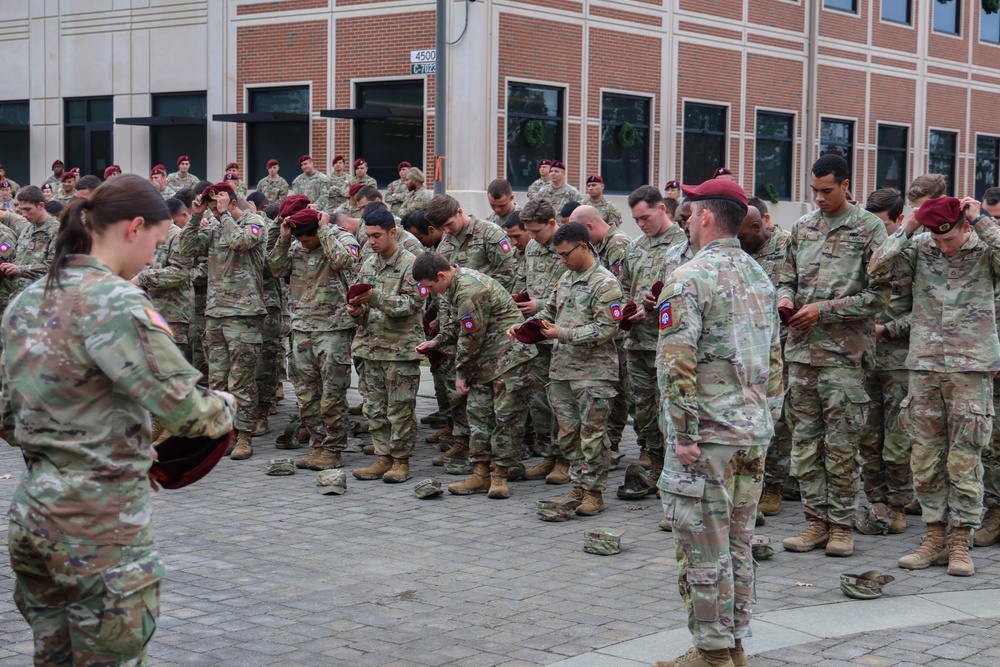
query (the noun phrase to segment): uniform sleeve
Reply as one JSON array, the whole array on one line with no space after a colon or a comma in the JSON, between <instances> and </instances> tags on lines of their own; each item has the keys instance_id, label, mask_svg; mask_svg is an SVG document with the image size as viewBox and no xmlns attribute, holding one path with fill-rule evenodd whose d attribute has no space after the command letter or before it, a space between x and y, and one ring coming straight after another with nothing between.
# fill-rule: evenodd
<instances>
[{"instance_id":1,"label":"uniform sleeve","mask_svg":"<svg viewBox=\"0 0 1000 667\"><path fill-rule=\"evenodd\" d=\"M621 270L618 275L620 283L622 287L623 295L626 300L631 300L632 285L635 268L632 264L635 260L636 253L630 252L630 247L626 246L622 259Z\"/></svg>"},{"instance_id":2,"label":"uniform sleeve","mask_svg":"<svg viewBox=\"0 0 1000 667\"><path fill-rule=\"evenodd\" d=\"M236 221L229 212L221 214L222 235L229 246L236 252L247 252L261 243L266 243L267 236L265 227L259 223L259 219L248 218L242 223Z\"/></svg>"},{"instance_id":3,"label":"uniform sleeve","mask_svg":"<svg viewBox=\"0 0 1000 667\"><path fill-rule=\"evenodd\" d=\"M279 238L270 252L268 253L267 260L268 265L273 276L278 277L284 277L290 274L292 261L290 255L291 239L283 239Z\"/></svg>"},{"instance_id":4,"label":"uniform sleeve","mask_svg":"<svg viewBox=\"0 0 1000 667\"><path fill-rule=\"evenodd\" d=\"M14 263L18 268L18 272L17 277L25 280L35 280L44 276L48 273L51 265L54 254L55 237L53 236L47 242L45 251L42 257L42 262L38 263L24 264L20 264L16 258Z\"/></svg>"},{"instance_id":5,"label":"uniform sleeve","mask_svg":"<svg viewBox=\"0 0 1000 667\"><path fill-rule=\"evenodd\" d=\"M321 250L334 271L354 271L355 265L360 256L360 248L344 243L338 239L332 226L328 225L319 229L318 234Z\"/></svg>"},{"instance_id":6,"label":"uniform sleeve","mask_svg":"<svg viewBox=\"0 0 1000 667\"><path fill-rule=\"evenodd\" d=\"M767 390L767 401L773 424L777 423L781 416L784 398L783 373L783 356L780 335L780 327L774 326L770 348L769 359L769 376ZM778 318L775 301L773 305L773 322L777 322Z\"/></svg>"},{"instance_id":7,"label":"uniform sleeve","mask_svg":"<svg viewBox=\"0 0 1000 667\"><path fill-rule=\"evenodd\" d=\"M200 264L207 253L207 248L209 235L207 230L202 230L200 226L204 218L202 215L194 215L188 223L182 230L179 236L178 240L180 251L189 258L193 266Z\"/></svg>"},{"instance_id":8,"label":"uniform sleeve","mask_svg":"<svg viewBox=\"0 0 1000 667\"><path fill-rule=\"evenodd\" d=\"M864 272L865 288L856 294L842 298L817 302L817 309L819 313L819 321L823 323L850 321L864 319L873 315L880 309L884 309L888 302L891 285L887 278L869 279L867 268L875 251L886 241L886 231L880 222L872 231L864 250L865 263Z\"/></svg>"},{"instance_id":9,"label":"uniform sleeve","mask_svg":"<svg viewBox=\"0 0 1000 667\"><path fill-rule=\"evenodd\" d=\"M868 276L875 280L887 280L910 277L915 274L916 248L912 239L906 236L904 229L900 227L893 235L889 236L875 252L868 264Z\"/></svg>"},{"instance_id":10,"label":"uniform sleeve","mask_svg":"<svg viewBox=\"0 0 1000 667\"><path fill-rule=\"evenodd\" d=\"M777 289L777 298L779 301L786 298L792 301L793 305L797 305L797 298L798 280L796 259L797 243L799 223L797 223L793 229L788 243L785 261L779 273Z\"/></svg>"},{"instance_id":11,"label":"uniform sleeve","mask_svg":"<svg viewBox=\"0 0 1000 667\"><path fill-rule=\"evenodd\" d=\"M699 443L699 418L697 398L697 379L696 375L698 342L702 328L702 314L701 307L695 286L679 281L664 287L659 306L659 334L657 358L661 360L662 366L660 373L664 379L661 411L669 420L678 445L690 445Z\"/></svg>"},{"instance_id":12,"label":"uniform sleeve","mask_svg":"<svg viewBox=\"0 0 1000 667\"><path fill-rule=\"evenodd\" d=\"M481 365L479 361L479 353L485 342L488 331L488 324L481 308L488 295L480 290L473 295L469 295L459 301L456 305L456 311L457 317L455 330L457 338L456 377L460 379L469 379Z\"/></svg>"},{"instance_id":13,"label":"uniform sleeve","mask_svg":"<svg viewBox=\"0 0 1000 667\"><path fill-rule=\"evenodd\" d=\"M620 286L613 278L608 278L592 302L593 310L590 315L588 324L574 327L560 327L557 337L560 342L565 344L590 346L603 344L612 339L617 331L617 322L613 315L614 306L620 309L622 297Z\"/></svg>"},{"instance_id":14,"label":"uniform sleeve","mask_svg":"<svg viewBox=\"0 0 1000 667\"><path fill-rule=\"evenodd\" d=\"M406 267L398 293L388 293L378 290L374 291L368 305L381 311L388 317L393 318L404 317L421 312L425 300L420 296L418 288L409 267Z\"/></svg>"},{"instance_id":15,"label":"uniform sleeve","mask_svg":"<svg viewBox=\"0 0 1000 667\"><path fill-rule=\"evenodd\" d=\"M1000 228L994 218L988 216L979 220L975 226L975 230L980 239L989 246L992 254L991 261L994 273L1000 273Z\"/></svg>"},{"instance_id":16,"label":"uniform sleeve","mask_svg":"<svg viewBox=\"0 0 1000 667\"><path fill-rule=\"evenodd\" d=\"M558 306L559 285L560 279L552 290L544 303L536 304L537 309L536 314L527 319L536 320L543 320L551 323L555 322ZM539 297L535 297L537 301Z\"/></svg>"},{"instance_id":17,"label":"uniform sleeve","mask_svg":"<svg viewBox=\"0 0 1000 667\"><path fill-rule=\"evenodd\" d=\"M493 229L488 239L488 250L492 272L491 277L499 283L509 292L514 286L517 276L517 265L515 259L514 247L502 229Z\"/></svg>"},{"instance_id":18,"label":"uniform sleeve","mask_svg":"<svg viewBox=\"0 0 1000 667\"><path fill-rule=\"evenodd\" d=\"M179 249L179 232L173 242L174 246L168 250L168 258L165 266L158 269L150 268L140 274L140 281L143 287L149 287L161 289L169 289L185 287L190 283L190 277L191 259Z\"/></svg>"},{"instance_id":19,"label":"uniform sleeve","mask_svg":"<svg viewBox=\"0 0 1000 667\"><path fill-rule=\"evenodd\" d=\"M911 325L911 318L912 312L908 312L900 317L885 323L885 334L887 339L892 340L901 340L909 336Z\"/></svg>"}]
</instances>

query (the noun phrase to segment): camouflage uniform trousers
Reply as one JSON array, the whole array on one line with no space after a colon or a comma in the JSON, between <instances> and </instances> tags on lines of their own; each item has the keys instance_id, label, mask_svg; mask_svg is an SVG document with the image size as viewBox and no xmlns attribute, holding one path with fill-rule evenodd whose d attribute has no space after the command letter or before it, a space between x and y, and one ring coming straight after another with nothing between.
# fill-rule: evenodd
<instances>
[{"instance_id":1,"label":"camouflage uniform trousers","mask_svg":"<svg viewBox=\"0 0 1000 667\"><path fill-rule=\"evenodd\" d=\"M240 317L206 318L205 351L209 366L209 387L214 390L229 391L237 400L237 411L234 423L236 430L252 432L255 427L258 392L255 376L258 358L262 344L262 316L238 316Z\"/></svg>"},{"instance_id":2,"label":"camouflage uniform trousers","mask_svg":"<svg viewBox=\"0 0 1000 667\"><path fill-rule=\"evenodd\" d=\"M280 307L269 307L263 320L262 329L262 340L267 342L261 348L258 358L255 376L258 388L258 405L269 408L277 402L276 393L279 381L279 369L281 365L280 361L284 355L283 338L283 324L281 311Z\"/></svg>"},{"instance_id":3,"label":"camouflage uniform trousers","mask_svg":"<svg viewBox=\"0 0 1000 667\"><path fill-rule=\"evenodd\" d=\"M616 395L612 402L611 412L608 418L608 436L612 447L618 446L621 441L630 411L627 388L627 365L625 351L619 346L619 379L613 384Z\"/></svg>"},{"instance_id":4,"label":"camouflage uniform trousers","mask_svg":"<svg viewBox=\"0 0 1000 667\"><path fill-rule=\"evenodd\" d=\"M313 437L311 441L313 447L327 449L331 451L345 451L348 441L348 404L347 395L351 379L351 347L354 335L354 328L335 331L308 332L296 331L292 333L293 374L301 422Z\"/></svg>"},{"instance_id":5,"label":"camouflage uniform trousers","mask_svg":"<svg viewBox=\"0 0 1000 667\"><path fill-rule=\"evenodd\" d=\"M556 444L561 456L570 462L570 479L573 486L602 492L606 489L610 458L610 442L607 432L607 426L616 392L612 381L589 380L551 380L548 389L549 403L558 426Z\"/></svg>"},{"instance_id":6,"label":"camouflage uniform trousers","mask_svg":"<svg viewBox=\"0 0 1000 667\"><path fill-rule=\"evenodd\" d=\"M1000 413L1000 373L994 378L993 391L993 398L994 418L991 443L982 453L982 462L984 470L983 482L984 486L984 504L988 507L1000 507L1000 425L998 421Z\"/></svg>"},{"instance_id":7,"label":"camouflage uniform trousers","mask_svg":"<svg viewBox=\"0 0 1000 667\"><path fill-rule=\"evenodd\" d=\"M909 433L912 444L911 464L914 488L922 509L924 523L947 523L953 527L978 527L983 507L983 471L981 456L985 448L990 445L993 419L992 374L985 372L942 373L922 371L909 371L909 393L902 403L900 414Z\"/></svg>"},{"instance_id":8,"label":"camouflage uniform trousers","mask_svg":"<svg viewBox=\"0 0 1000 667\"><path fill-rule=\"evenodd\" d=\"M870 503L881 503L898 508L903 508L913 500L913 486L910 465L911 448L909 438L899 421L900 406L906 397L908 384L908 370L867 370L865 390L871 400L867 423L860 441L859 451L864 492Z\"/></svg>"},{"instance_id":9,"label":"camouflage uniform trousers","mask_svg":"<svg viewBox=\"0 0 1000 667\"><path fill-rule=\"evenodd\" d=\"M800 488L806 516L841 526L853 526L856 514L859 485L858 441L867 420L869 399L863 388L864 372L862 368L832 367L818 367L792 362L790 366L787 408L787 416L792 426L792 460Z\"/></svg>"},{"instance_id":10,"label":"camouflage uniform trousers","mask_svg":"<svg viewBox=\"0 0 1000 667\"><path fill-rule=\"evenodd\" d=\"M789 364L785 363L783 367L783 385L786 389L779 418L774 424L774 435L771 440L768 448L765 463L765 485L782 484L791 475L791 464L792 436L790 426L786 418L786 414L788 407L789 394L787 390L788 385L788 370Z\"/></svg>"},{"instance_id":11,"label":"camouflage uniform trousers","mask_svg":"<svg viewBox=\"0 0 1000 667\"><path fill-rule=\"evenodd\" d=\"M751 545L762 482L765 445L761 444L748 449L716 444L700 444L700 458L687 467L680 463L672 447L666 448L664 469L659 482L665 516L672 526L677 545L679 590L688 611L688 626L695 646L704 650L719 650L733 647L736 639L747 638L752 614L754 577Z\"/></svg>"},{"instance_id":12,"label":"camouflage uniform trousers","mask_svg":"<svg viewBox=\"0 0 1000 667\"><path fill-rule=\"evenodd\" d=\"M552 352L552 345L536 345L537 355L531 362L532 393L529 405L529 413L535 442L543 457L554 456L558 453L553 444L554 440L555 422L549 402L547 390L549 383L549 370Z\"/></svg>"},{"instance_id":13,"label":"camouflage uniform trousers","mask_svg":"<svg viewBox=\"0 0 1000 667\"><path fill-rule=\"evenodd\" d=\"M362 383L365 389L365 398L363 406L364 416L369 420L369 431L377 455L398 458L410 457L414 451L417 428L415 413L415 406L420 377L419 361L384 361L365 359L362 366L363 370Z\"/></svg>"},{"instance_id":14,"label":"camouflage uniform trousers","mask_svg":"<svg viewBox=\"0 0 1000 667\"><path fill-rule=\"evenodd\" d=\"M432 375L436 402L438 406L438 412L443 416L447 418L451 416L446 374L443 368L439 368Z\"/></svg>"},{"instance_id":15,"label":"camouflage uniform trousers","mask_svg":"<svg viewBox=\"0 0 1000 667\"><path fill-rule=\"evenodd\" d=\"M461 395L455 389L457 348L452 346L445 352L449 355L439 370L444 373L444 381L448 399L448 416L453 420L452 435L471 437L470 421L467 413L467 395Z\"/></svg>"},{"instance_id":16,"label":"camouflage uniform trousers","mask_svg":"<svg viewBox=\"0 0 1000 667\"><path fill-rule=\"evenodd\" d=\"M69 665L112 665L143 666L147 664L146 648L155 631L159 614L160 582L166 571L154 546L132 547L113 545L82 545L46 539L32 533L17 523L9 522L8 541L11 566L16 575L13 597L16 605L33 630L36 666Z\"/></svg>"},{"instance_id":17,"label":"camouflage uniform trousers","mask_svg":"<svg viewBox=\"0 0 1000 667\"><path fill-rule=\"evenodd\" d=\"M473 384L468 394L467 411L471 433L470 440L470 461L474 463L492 462L499 466L508 468L520 462L520 445L524 437L524 427L528 406L524 399L530 390L531 384L528 361L505 372L489 382Z\"/></svg>"},{"instance_id":18,"label":"camouflage uniform trousers","mask_svg":"<svg viewBox=\"0 0 1000 667\"><path fill-rule=\"evenodd\" d=\"M634 426L643 450L654 455L658 454L662 456L664 451L663 440L659 427L660 391L658 385L655 361L656 351L634 350L626 351L628 389L633 411Z\"/></svg>"},{"instance_id":19,"label":"camouflage uniform trousers","mask_svg":"<svg viewBox=\"0 0 1000 667\"><path fill-rule=\"evenodd\" d=\"M206 321L205 313L206 303L206 295L195 290L195 307L188 327L189 359L192 365L206 377L208 377L209 371L207 358L204 347L204 341Z\"/></svg>"}]
</instances>

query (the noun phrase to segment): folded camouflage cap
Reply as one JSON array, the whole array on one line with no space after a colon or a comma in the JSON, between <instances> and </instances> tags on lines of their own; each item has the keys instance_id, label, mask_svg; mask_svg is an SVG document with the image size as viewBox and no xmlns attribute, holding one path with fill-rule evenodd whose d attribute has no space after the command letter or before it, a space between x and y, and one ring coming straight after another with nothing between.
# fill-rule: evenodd
<instances>
[{"instance_id":1,"label":"folded camouflage cap","mask_svg":"<svg viewBox=\"0 0 1000 667\"><path fill-rule=\"evenodd\" d=\"M639 464L634 463L628 465L626 469L624 483L619 486L616 493L618 498L626 500L633 500L645 498L649 490L649 483L648 472Z\"/></svg>"},{"instance_id":2,"label":"folded camouflage cap","mask_svg":"<svg viewBox=\"0 0 1000 667\"><path fill-rule=\"evenodd\" d=\"M856 518L855 524L857 529L864 534L871 535L888 535L892 522L891 514L887 505L883 503L874 503L866 509L864 514Z\"/></svg>"},{"instance_id":3,"label":"folded camouflage cap","mask_svg":"<svg viewBox=\"0 0 1000 667\"><path fill-rule=\"evenodd\" d=\"M431 479L425 479L418 482L414 488L414 492L417 498L424 499L435 497L443 494L443 490L441 482Z\"/></svg>"},{"instance_id":4,"label":"folded camouflage cap","mask_svg":"<svg viewBox=\"0 0 1000 667\"><path fill-rule=\"evenodd\" d=\"M588 553L599 555L612 555L620 553L621 536L626 532L624 530L598 528L589 530L585 533L584 550Z\"/></svg>"},{"instance_id":5,"label":"folded camouflage cap","mask_svg":"<svg viewBox=\"0 0 1000 667\"><path fill-rule=\"evenodd\" d=\"M770 543L769 538L762 536L756 536L752 538L751 543L752 557L757 561L765 560L771 558L774 554L774 550Z\"/></svg>"},{"instance_id":6,"label":"folded camouflage cap","mask_svg":"<svg viewBox=\"0 0 1000 667\"><path fill-rule=\"evenodd\" d=\"M317 475L317 479L316 484L318 493L325 495L333 494L340 495L345 494L347 482L346 475L342 469L330 469L321 471Z\"/></svg>"},{"instance_id":7,"label":"folded camouflage cap","mask_svg":"<svg viewBox=\"0 0 1000 667\"><path fill-rule=\"evenodd\" d=\"M548 522L562 522L570 519L574 508L574 505L553 501L542 500L537 502L536 512L540 520Z\"/></svg>"},{"instance_id":8,"label":"folded camouflage cap","mask_svg":"<svg viewBox=\"0 0 1000 667\"><path fill-rule=\"evenodd\" d=\"M275 458L266 460L265 469L265 474L272 476L282 476L295 474L296 469L293 458Z\"/></svg>"},{"instance_id":9,"label":"folded camouflage cap","mask_svg":"<svg viewBox=\"0 0 1000 667\"><path fill-rule=\"evenodd\" d=\"M895 580L893 576L884 574L876 569L859 574L842 574L840 586L842 592L849 597L863 600L880 598L883 593L882 587Z\"/></svg>"}]
</instances>

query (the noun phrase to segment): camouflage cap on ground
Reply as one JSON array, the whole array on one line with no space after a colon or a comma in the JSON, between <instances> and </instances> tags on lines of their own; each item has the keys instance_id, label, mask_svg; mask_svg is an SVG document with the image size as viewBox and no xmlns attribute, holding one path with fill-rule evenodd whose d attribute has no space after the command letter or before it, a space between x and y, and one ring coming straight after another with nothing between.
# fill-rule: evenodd
<instances>
[{"instance_id":1,"label":"camouflage cap on ground","mask_svg":"<svg viewBox=\"0 0 1000 667\"><path fill-rule=\"evenodd\" d=\"M589 553L599 555L613 555L620 552L621 535L626 531L621 530L597 528L589 530L585 533L584 550Z\"/></svg>"},{"instance_id":2,"label":"camouflage cap on ground","mask_svg":"<svg viewBox=\"0 0 1000 667\"><path fill-rule=\"evenodd\" d=\"M441 482L431 479L425 479L418 482L414 488L414 492L417 498L424 499L435 497L443 494L443 490Z\"/></svg>"},{"instance_id":3,"label":"camouflage cap on ground","mask_svg":"<svg viewBox=\"0 0 1000 667\"><path fill-rule=\"evenodd\" d=\"M649 489L649 481L647 471L639 464L634 463L627 466L625 473L624 483L617 488L617 497L626 500L635 500L645 498Z\"/></svg>"},{"instance_id":4,"label":"camouflage cap on ground","mask_svg":"<svg viewBox=\"0 0 1000 667\"><path fill-rule=\"evenodd\" d=\"M856 528L864 534L871 535L887 535L892 523L891 514L888 506L883 503L874 503L868 507L864 514L856 518Z\"/></svg>"},{"instance_id":5,"label":"camouflage cap on ground","mask_svg":"<svg viewBox=\"0 0 1000 667\"><path fill-rule=\"evenodd\" d=\"M290 458L276 458L267 460L265 466L265 474L272 476L282 476L295 474L296 469L294 463L294 459Z\"/></svg>"},{"instance_id":6,"label":"camouflage cap on ground","mask_svg":"<svg viewBox=\"0 0 1000 667\"><path fill-rule=\"evenodd\" d=\"M752 557L757 561L765 560L771 558L774 554L774 550L770 543L769 538L762 536L755 536L751 541Z\"/></svg>"},{"instance_id":7,"label":"camouflage cap on ground","mask_svg":"<svg viewBox=\"0 0 1000 667\"><path fill-rule=\"evenodd\" d=\"M446 458L444 465L445 473L451 475L471 475L473 471L472 465L466 458Z\"/></svg>"},{"instance_id":8,"label":"camouflage cap on ground","mask_svg":"<svg viewBox=\"0 0 1000 667\"><path fill-rule=\"evenodd\" d=\"M875 599L881 597L883 593L883 586L895 580L893 576L884 574L876 569L859 574L842 574L840 586L842 592L849 597L857 599Z\"/></svg>"},{"instance_id":9,"label":"camouflage cap on ground","mask_svg":"<svg viewBox=\"0 0 1000 667\"><path fill-rule=\"evenodd\" d=\"M321 470L317 475L317 479L316 484L318 493L326 495L332 494L341 495L345 493L347 484L346 473L340 469Z\"/></svg>"},{"instance_id":10,"label":"camouflage cap on ground","mask_svg":"<svg viewBox=\"0 0 1000 667\"><path fill-rule=\"evenodd\" d=\"M570 519L573 511L573 506L555 501L542 500L537 502L536 512L538 516L542 521L553 522L562 522Z\"/></svg>"}]
</instances>

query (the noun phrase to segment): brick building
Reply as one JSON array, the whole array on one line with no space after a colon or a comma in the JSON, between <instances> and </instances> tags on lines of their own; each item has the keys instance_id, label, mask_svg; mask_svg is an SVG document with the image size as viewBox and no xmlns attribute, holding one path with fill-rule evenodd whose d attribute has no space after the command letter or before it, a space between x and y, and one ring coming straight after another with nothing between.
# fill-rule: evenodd
<instances>
[{"instance_id":1,"label":"brick building","mask_svg":"<svg viewBox=\"0 0 1000 667\"><path fill-rule=\"evenodd\" d=\"M857 197L885 184L904 187L915 175L929 171L945 172L956 195L997 185L1000 134L1000 16L983 13L977 0L449 0L447 187L474 211L485 212L485 185L499 174L525 190L541 157L563 158L571 182L580 188L588 173L603 173L610 193L622 195L641 183L700 182L717 166L728 165L746 190L781 200L776 209L782 221L792 220L807 207L809 163L820 153L835 151L848 158ZM18 182L40 182L54 157L97 174L111 161L142 174L158 161L172 168L177 153L191 154L195 174L219 178L227 161L239 161L251 185L263 175L266 159L277 156L288 181L298 173L295 157L307 152L328 169L332 155L365 156L381 186L394 178L395 164L404 159L434 172L435 75L415 73L410 53L435 47L435 0L0 0L6 27L0 57L6 68L0 103L0 161Z\"/></svg>"}]
</instances>

